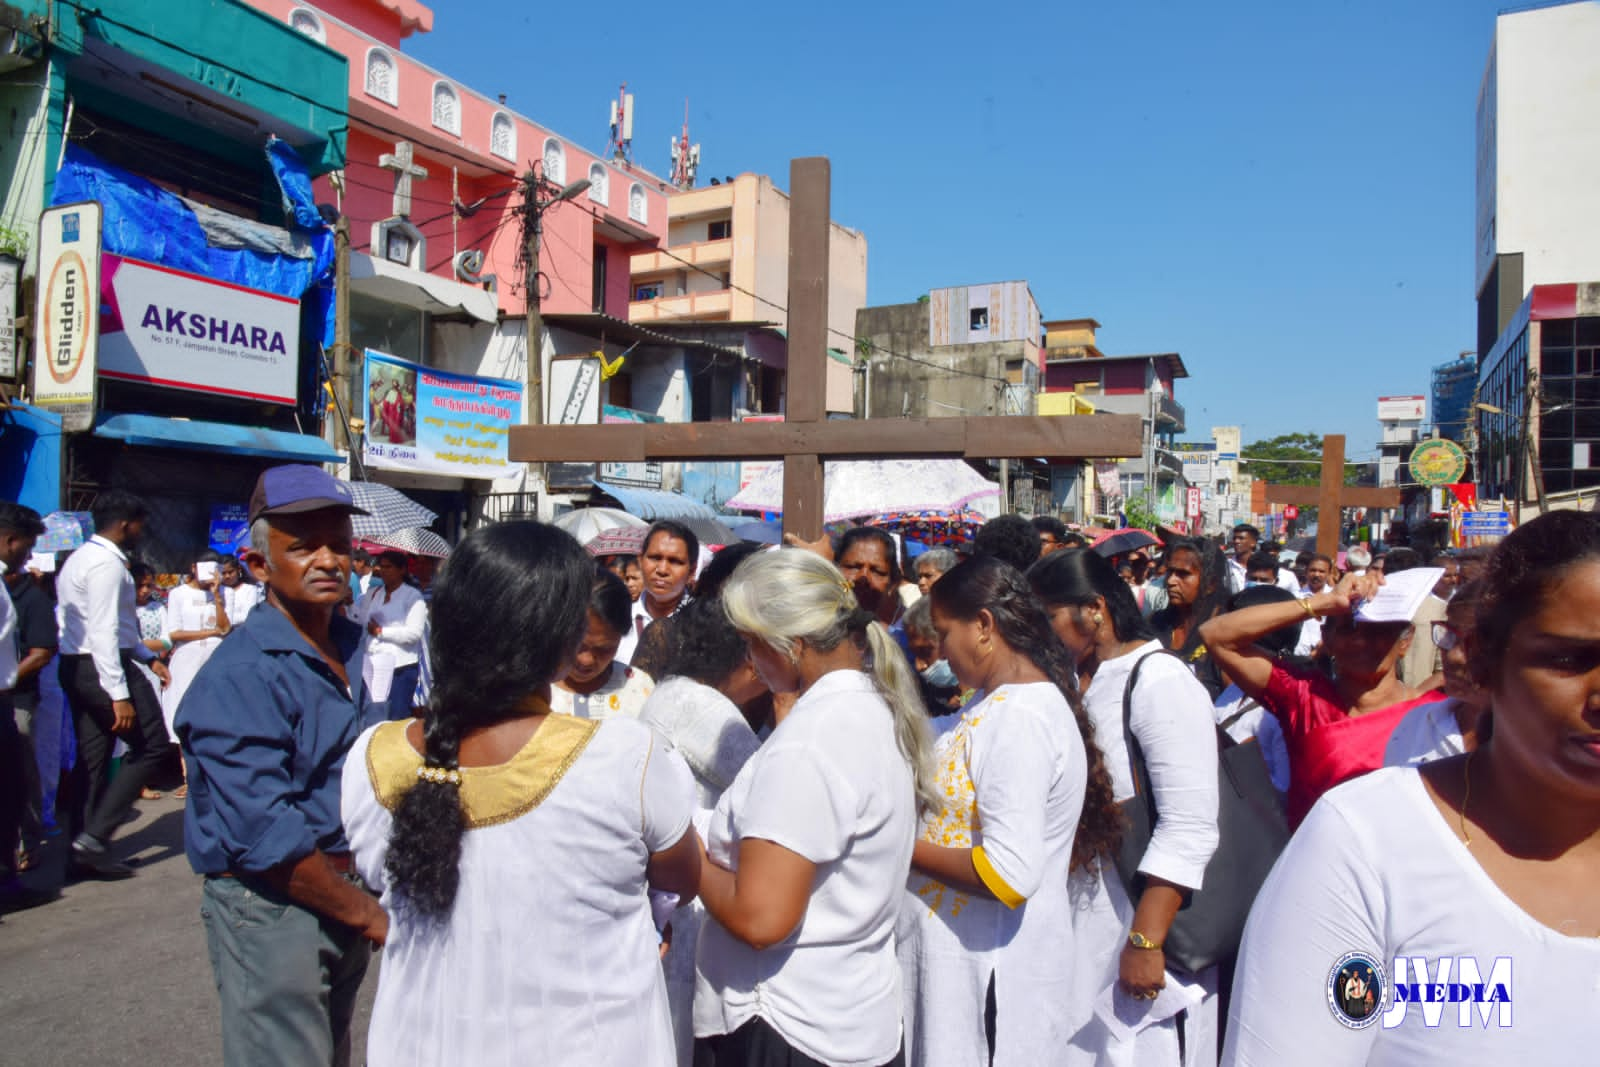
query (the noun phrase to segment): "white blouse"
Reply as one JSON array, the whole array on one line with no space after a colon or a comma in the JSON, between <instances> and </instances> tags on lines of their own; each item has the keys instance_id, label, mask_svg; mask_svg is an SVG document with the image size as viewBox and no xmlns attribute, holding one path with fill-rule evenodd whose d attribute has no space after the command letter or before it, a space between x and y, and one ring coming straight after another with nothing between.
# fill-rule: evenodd
<instances>
[{"instance_id":1,"label":"white blouse","mask_svg":"<svg viewBox=\"0 0 1600 1067\"><path fill-rule=\"evenodd\" d=\"M740 842L747 837L771 841L815 863L816 877L803 920L784 941L765 950L753 949L709 918L699 937L694 1018L697 1037L727 1034L759 1015L793 1048L831 1067L867 1067L888 1062L901 1046L901 987L893 936L918 824L913 776L896 743L891 711L867 674L837 670L816 681L742 769L713 812L706 846L712 861L736 869Z\"/></svg>"},{"instance_id":2,"label":"white blouse","mask_svg":"<svg viewBox=\"0 0 1600 1067\"><path fill-rule=\"evenodd\" d=\"M341 810L358 870L392 918L368 1038L368 1062L375 1066L453 1064L498 1067L527 1064L578 1064L614 1067L675 1067L676 1060L645 875L649 856L675 845L689 829L693 796L687 768L647 727L625 718L581 725L592 733L541 800L537 791L552 775L529 769L540 757L540 736L565 717L552 715L516 757L497 768L465 768L463 774L493 783L498 776L523 801L498 820L466 830L462 840L459 889L453 912L442 928L419 922L396 903L385 869L393 818L376 793L368 756L376 730L404 728L404 723L383 724L363 732L346 759Z\"/></svg>"},{"instance_id":3,"label":"white blouse","mask_svg":"<svg viewBox=\"0 0 1600 1067\"><path fill-rule=\"evenodd\" d=\"M929 1067L972 1065L989 1062L984 1017L988 987L992 975L997 1008L994 1064L1051 1063L1082 1020L1072 1002L1073 926L1067 874L1086 787L1087 759L1080 731L1065 697L1052 682L1003 686L965 708L955 726L939 737L935 764L946 806L942 812L924 814L921 838L937 846L974 849L974 866L999 899L967 893L913 869L897 932L905 989L908 1062Z\"/></svg>"},{"instance_id":4,"label":"white blouse","mask_svg":"<svg viewBox=\"0 0 1600 1067\"><path fill-rule=\"evenodd\" d=\"M1445 698L1412 708L1394 728L1385 750L1384 764L1391 767L1414 766L1463 753L1466 747L1454 712L1459 703L1453 698Z\"/></svg>"},{"instance_id":5,"label":"white blouse","mask_svg":"<svg viewBox=\"0 0 1600 1067\"><path fill-rule=\"evenodd\" d=\"M377 622L381 629L380 636L366 636L368 654L384 654L392 657L397 669L417 664L424 639L428 614L426 602L419 590L407 583L402 583L391 595L380 582L359 603L355 619L364 629L370 622Z\"/></svg>"},{"instance_id":6,"label":"white blouse","mask_svg":"<svg viewBox=\"0 0 1600 1067\"><path fill-rule=\"evenodd\" d=\"M600 688L589 694L578 694L558 684L552 685L550 705L553 711L588 719L603 719L619 715L630 718L639 718L654 688L654 681L644 672L630 667L619 659L613 659L606 682Z\"/></svg>"},{"instance_id":7,"label":"white blouse","mask_svg":"<svg viewBox=\"0 0 1600 1067\"><path fill-rule=\"evenodd\" d=\"M1385 768L1338 786L1320 800L1292 838L1253 906L1238 964L1223 1063L1243 1067L1341 1067L1440 1064L1578 1065L1595 1063L1600 1037L1600 940L1592 929L1564 935L1531 918L1494 883L1446 822L1415 768ZM1369 1025L1355 1030L1335 1014L1329 990L1341 960L1359 952L1385 968L1387 980ZM1468 986L1484 983L1486 997L1502 983L1510 1004L1451 1000L1452 984ZM1410 1003L1412 992L1427 997L1433 983L1445 985L1444 998ZM1396 984L1417 985L1397 1004Z\"/></svg>"}]
</instances>

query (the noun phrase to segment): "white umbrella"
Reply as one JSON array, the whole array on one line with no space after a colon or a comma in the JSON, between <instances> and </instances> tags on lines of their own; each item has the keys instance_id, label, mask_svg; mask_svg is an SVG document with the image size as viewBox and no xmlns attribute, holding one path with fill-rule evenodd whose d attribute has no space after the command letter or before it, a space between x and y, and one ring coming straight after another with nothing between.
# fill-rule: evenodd
<instances>
[{"instance_id":1,"label":"white umbrella","mask_svg":"<svg viewBox=\"0 0 1600 1067\"><path fill-rule=\"evenodd\" d=\"M650 525L647 521L619 509L600 507L590 507L573 510L556 518L552 524L569 533L582 544L586 544L602 533L613 529L629 527L645 528Z\"/></svg>"},{"instance_id":2,"label":"white umbrella","mask_svg":"<svg viewBox=\"0 0 1600 1067\"><path fill-rule=\"evenodd\" d=\"M827 522L888 513L922 511L952 511L998 495L1000 489L959 459L891 459L835 461L825 463L825 495L823 520ZM727 503L728 509L779 512L783 509L783 463L776 463Z\"/></svg>"}]
</instances>

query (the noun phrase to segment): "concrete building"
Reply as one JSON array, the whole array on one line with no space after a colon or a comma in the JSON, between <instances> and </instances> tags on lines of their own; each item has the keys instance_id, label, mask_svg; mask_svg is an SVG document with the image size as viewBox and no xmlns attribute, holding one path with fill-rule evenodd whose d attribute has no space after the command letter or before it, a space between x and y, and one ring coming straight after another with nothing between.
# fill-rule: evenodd
<instances>
[{"instance_id":1,"label":"concrete building","mask_svg":"<svg viewBox=\"0 0 1600 1067\"><path fill-rule=\"evenodd\" d=\"M215 508L246 503L259 470L276 461L324 462L338 456L316 433L323 414L320 341L328 307L318 255L331 265L332 239L310 205L288 190L337 167L345 152L346 61L281 22L236 2L107 0L91 12L43 0L0 6L0 106L10 117L10 135L0 141L0 243L17 255L20 286L0 285L5 300L38 291L40 303L23 310L28 327L0 338L0 387L10 402L0 414L0 495L40 510L85 510L111 485L139 492L152 506L145 557L160 569L184 569L206 543Z\"/></svg>"},{"instance_id":2,"label":"concrete building","mask_svg":"<svg viewBox=\"0 0 1600 1067\"><path fill-rule=\"evenodd\" d=\"M1594 280L1600 278L1600 200L1594 194L1592 177L1600 161L1600 4L1586 0L1499 15L1477 101L1477 187L1475 276L1478 302L1478 403L1478 496L1511 500L1519 513L1528 505L1600 487L1600 383L1594 354L1600 345L1600 302Z\"/></svg>"},{"instance_id":3,"label":"concrete building","mask_svg":"<svg viewBox=\"0 0 1600 1067\"><path fill-rule=\"evenodd\" d=\"M723 183L673 194L666 203L667 227L665 248L632 256L628 320L638 324L709 322L773 324L787 330L790 198L769 177L746 173ZM866 305L867 245L865 235L834 222L830 236L829 346L836 354L828 372L826 406L830 413L850 413L853 409L852 352L855 346L856 311Z\"/></svg>"},{"instance_id":4,"label":"concrete building","mask_svg":"<svg viewBox=\"0 0 1600 1067\"><path fill-rule=\"evenodd\" d=\"M1143 497L1165 522L1186 521L1181 459L1172 449L1174 438L1186 430L1185 410L1175 397L1175 381L1189 375L1178 353L1108 356L1097 347L1098 322L1088 317L1044 322L1044 393L1073 392L1094 405L1098 411L1138 415L1145 421L1145 447L1142 457L1118 462L1116 478L1119 494L1107 493L1109 479L1096 476L1094 515L1109 515L1118 510L1121 500Z\"/></svg>"},{"instance_id":5,"label":"concrete building","mask_svg":"<svg viewBox=\"0 0 1600 1067\"><path fill-rule=\"evenodd\" d=\"M1475 352L1462 352L1457 359L1434 366L1431 371L1429 405L1432 416L1433 431L1437 436L1461 443L1470 442L1470 430L1474 423L1472 415L1478 375L1478 360Z\"/></svg>"}]
</instances>

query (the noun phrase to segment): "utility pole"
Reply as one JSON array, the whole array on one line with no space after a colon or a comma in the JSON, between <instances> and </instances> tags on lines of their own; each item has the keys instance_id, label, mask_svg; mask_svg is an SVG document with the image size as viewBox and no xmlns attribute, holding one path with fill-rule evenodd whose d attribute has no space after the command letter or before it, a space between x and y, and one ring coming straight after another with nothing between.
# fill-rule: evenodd
<instances>
[{"instance_id":1,"label":"utility pole","mask_svg":"<svg viewBox=\"0 0 1600 1067\"><path fill-rule=\"evenodd\" d=\"M526 387L530 425L544 424L545 406L543 393L542 328L540 277L540 255L542 235L542 211L538 201L540 180L531 166L522 178L522 194L524 288L527 338L527 358Z\"/></svg>"},{"instance_id":2,"label":"utility pole","mask_svg":"<svg viewBox=\"0 0 1600 1067\"><path fill-rule=\"evenodd\" d=\"M335 244L335 323L332 370L330 388L334 419L334 446L347 452L352 472L361 468L360 446L364 425L359 402L361 392L357 362L351 342L350 285L351 228L348 216L341 213L334 226Z\"/></svg>"}]
</instances>

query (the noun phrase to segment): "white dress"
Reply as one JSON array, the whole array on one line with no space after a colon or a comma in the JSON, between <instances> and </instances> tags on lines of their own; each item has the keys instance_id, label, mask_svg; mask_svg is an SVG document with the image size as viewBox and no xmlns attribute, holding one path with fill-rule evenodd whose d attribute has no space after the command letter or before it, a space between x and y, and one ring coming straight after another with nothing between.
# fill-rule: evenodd
<instances>
[{"instance_id":1,"label":"white dress","mask_svg":"<svg viewBox=\"0 0 1600 1067\"><path fill-rule=\"evenodd\" d=\"M1588 1066L1600 1057L1600 932L1590 928L1567 936L1531 918L1494 883L1453 831L1414 768L1384 768L1336 787L1321 798L1288 844L1253 906L1237 970L1223 1063L1243 1067L1410 1067L1414 1064ZM1328 988L1341 958L1352 951L1374 959L1388 972L1378 1020L1357 1031L1334 1015ZM1429 1003L1395 1003L1395 986L1404 983L1426 998L1429 984L1444 984L1446 996ZM1451 1002L1449 997L1481 982L1487 999L1503 983L1509 1004L1475 1002L1475 992Z\"/></svg>"},{"instance_id":2,"label":"white dress","mask_svg":"<svg viewBox=\"0 0 1600 1067\"><path fill-rule=\"evenodd\" d=\"M168 665L171 681L164 689L158 687L169 738L177 743L174 721L178 708L192 681L222 640L214 637L177 644L171 654ZM172 589L168 595L165 613L165 628L168 639L173 632L207 630L217 626L216 606L208 593L185 583Z\"/></svg>"},{"instance_id":3,"label":"white dress","mask_svg":"<svg viewBox=\"0 0 1600 1067\"><path fill-rule=\"evenodd\" d=\"M1074 874L1069 888L1073 898L1076 963L1074 1003L1095 1014L1074 1037L1060 1062L1105 1067L1193 1067L1214 1063L1218 1037L1215 967L1195 976L1166 971L1167 993L1153 1002L1134 1001L1118 987L1121 954L1131 928L1134 906L1109 860L1096 875ZM1131 716L1132 729L1144 753L1159 816L1139 871L1190 888L1201 888L1204 870L1218 844L1218 779L1216 729L1209 693L1177 657L1157 653L1140 670ZM1123 695L1131 670L1140 659L1163 648L1153 639L1128 654L1100 663L1083 698L1112 781L1114 796L1119 804L1134 795L1132 771L1123 734ZM1187 1010L1181 1049L1176 1014Z\"/></svg>"},{"instance_id":4,"label":"white dress","mask_svg":"<svg viewBox=\"0 0 1600 1067\"><path fill-rule=\"evenodd\" d=\"M897 930L905 993L908 1062L929 1067L984 1067L991 1063L985 1030L985 1004L992 977L997 1014L993 1065L1026 1067L1051 1062L1084 1019L1072 1001L1073 931L1067 874L1087 781L1087 754L1070 706L1054 683L1003 686L966 707L952 729L940 735L936 751L937 776L947 804L942 812L924 814L921 839L945 847L974 849L974 866L999 899L969 894L913 869Z\"/></svg>"},{"instance_id":5,"label":"white dress","mask_svg":"<svg viewBox=\"0 0 1600 1067\"><path fill-rule=\"evenodd\" d=\"M815 681L739 773L712 813L706 847L713 862L734 870L743 837L770 840L817 865L813 890L803 919L783 942L761 951L748 946L712 919L703 924L698 945L695 1032L698 1038L730 1033L758 1015L793 1048L829 1067L874 1067L892 1060L901 1044L901 984L893 937L918 824L913 776L896 743L891 712L870 677L857 671L834 671Z\"/></svg>"},{"instance_id":6,"label":"white dress","mask_svg":"<svg viewBox=\"0 0 1600 1067\"><path fill-rule=\"evenodd\" d=\"M590 694L578 694L557 684L552 686L550 705L553 711L582 718L603 719L618 715L638 719L654 689L654 681L645 672L632 668L619 659L613 659L607 678L600 688Z\"/></svg>"},{"instance_id":7,"label":"white dress","mask_svg":"<svg viewBox=\"0 0 1600 1067\"><path fill-rule=\"evenodd\" d=\"M368 1038L368 1062L374 1066L459 1064L486 1067L538 1064L674 1067L673 1041L645 878L648 856L676 844L690 827L692 790L686 765L643 725L622 718L598 723L551 714L520 753L499 767L464 768L462 794L469 826L462 840L459 890L452 915L442 927L422 923L397 904L385 871L392 821L390 812L423 762L404 737L407 722L384 723L362 733L345 762L341 812L358 869L392 918Z\"/></svg>"},{"instance_id":8,"label":"white dress","mask_svg":"<svg viewBox=\"0 0 1600 1067\"><path fill-rule=\"evenodd\" d=\"M638 718L667 741L687 763L694 778L697 807L709 813L761 743L735 704L715 688L684 677L668 678L652 692ZM671 912L672 946L663 961L680 1067L690 1067L692 1060L696 948L706 912L699 898Z\"/></svg>"}]
</instances>

